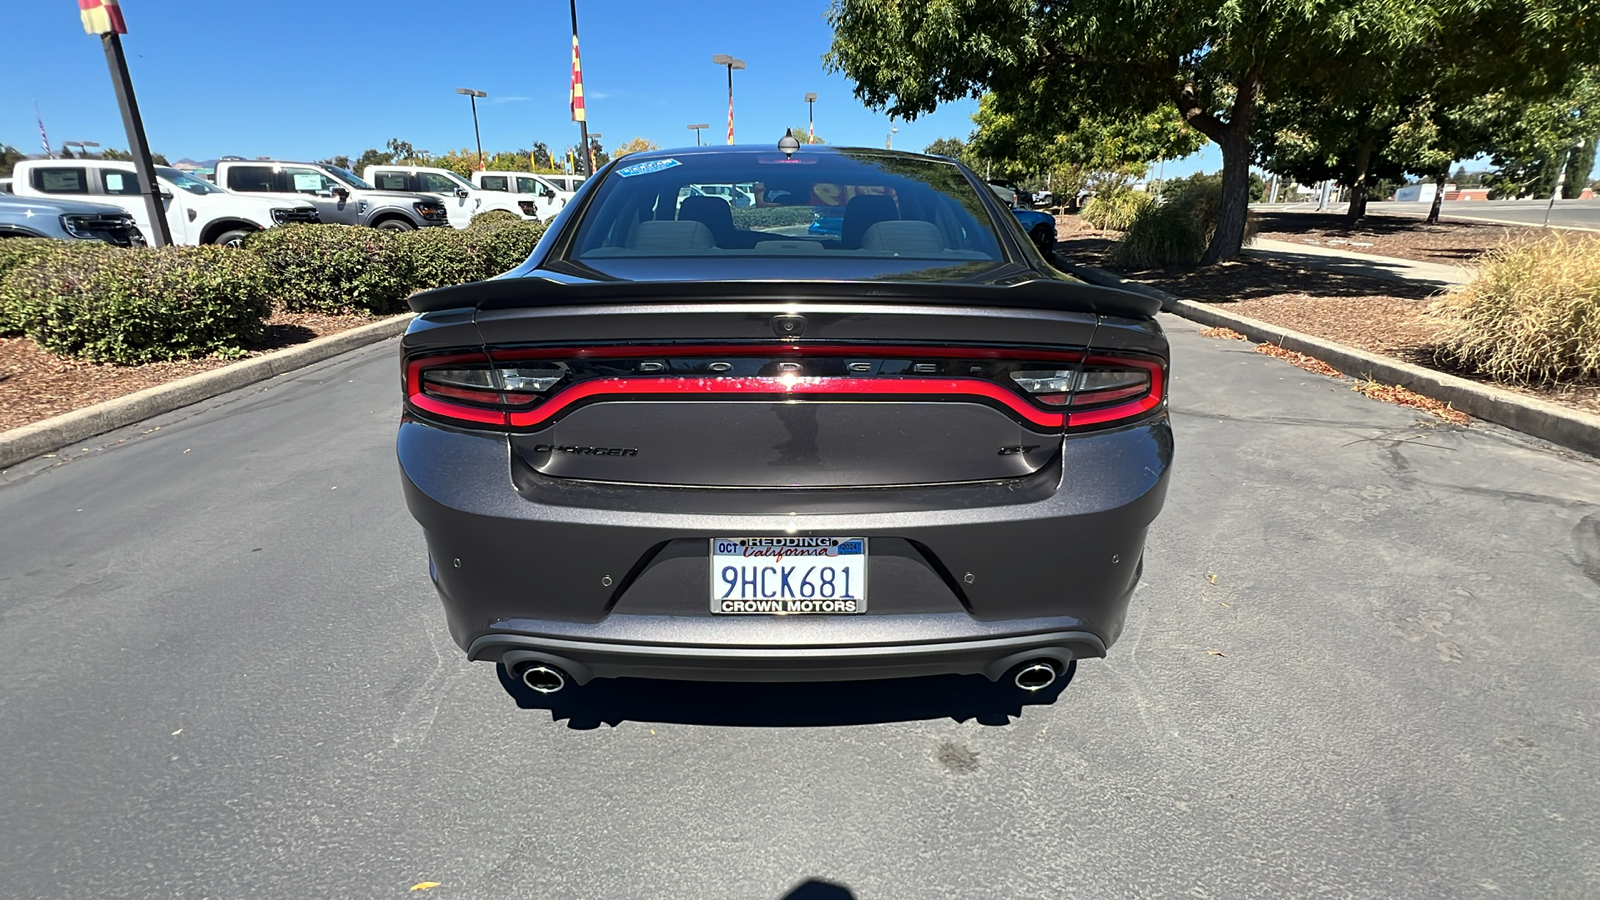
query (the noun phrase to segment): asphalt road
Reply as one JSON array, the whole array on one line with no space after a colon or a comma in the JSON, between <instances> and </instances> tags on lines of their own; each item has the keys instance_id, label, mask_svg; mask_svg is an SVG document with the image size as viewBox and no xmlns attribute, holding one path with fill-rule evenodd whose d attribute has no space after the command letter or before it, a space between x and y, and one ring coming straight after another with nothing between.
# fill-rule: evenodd
<instances>
[{"instance_id":1,"label":"asphalt road","mask_svg":"<svg viewBox=\"0 0 1600 900\"><path fill-rule=\"evenodd\" d=\"M1447 201L1442 204L1441 216L1447 219L1466 218L1514 224L1539 226L1544 223L1549 200L1509 200L1505 201ZM1585 200L1558 200L1550 213L1550 225L1593 229L1600 229L1600 199ZM1401 215L1426 217L1432 203L1406 203L1385 201L1368 203L1368 214ZM1259 209L1275 211L1315 211L1315 203L1256 205ZM1342 213L1346 205L1339 204L1328 207L1331 212Z\"/></svg>"},{"instance_id":2,"label":"asphalt road","mask_svg":"<svg viewBox=\"0 0 1600 900\"><path fill-rule=\"evenodd\" d=\"M0 889L5 898L399 897L418 882L440 882L427 897L776 898L814 878L796 897L1419 897L1593 897L1600 878L1600 685L1600 465L1491 426L1445 427L1173 321L1178 465L1127 632L1105 660L1086 661L1052 703L1025 705L970 678L803 688L614 682L546 709L518 709L485 664L467 664L448 639L424 569L424 546L402 503L392 449L398 378L391 342L12 469L0 477Z\"/></svg>"}]
</instances>

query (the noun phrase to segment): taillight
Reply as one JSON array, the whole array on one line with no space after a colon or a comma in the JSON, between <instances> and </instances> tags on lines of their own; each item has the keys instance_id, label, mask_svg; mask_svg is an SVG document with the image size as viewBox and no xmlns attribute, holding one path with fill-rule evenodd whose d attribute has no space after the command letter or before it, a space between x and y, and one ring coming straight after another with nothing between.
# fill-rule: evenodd
<instances>
[{"instance_id":1,"label":"taillight","mask_svg":"<svg viewBox=\"0 0 1600 900\"><path fill-rule=\"evenodd\" d=\"M414 359L407 366L407 399L418 409L449 418L485 424L508 425L508 412L538 402L567 376L565 368L559 363L496 366L476 363L487 358L480 354Z\"/></svg>"},{"instance_id":2,"label":"taillight","mask_svg":"<svg viewBox=\"0 0 1600 900\"><path fill-rule=\"evenodd\" d=\"M1163 401L1164 364L1150 358L1030 348L803 344L687 345L496 349L492 352L419 357L407 361L407 399L414 410L459 422L522 429L543 428L570 410L585 403L630 399L750 399L891 401L896 400L975 402L1003 410L1027 427L1054 431L1121 424L1157 409Z\"/></svg>"},{"instance_id":3,"label":"taillight","mask_svg":"<svg viewBox=\"0 0 1600 900\"><path fill-rule=\"evenodd\" d=\"M1068 428L1112 423L1137 417L1159 406L1163 395L1163 372L1159 362L1131 357L1091 356L1080 367L1018 370L1010 373L1011 379L1034 400L1047 405L1068 407Z\"/></svg>"}]
</instances>

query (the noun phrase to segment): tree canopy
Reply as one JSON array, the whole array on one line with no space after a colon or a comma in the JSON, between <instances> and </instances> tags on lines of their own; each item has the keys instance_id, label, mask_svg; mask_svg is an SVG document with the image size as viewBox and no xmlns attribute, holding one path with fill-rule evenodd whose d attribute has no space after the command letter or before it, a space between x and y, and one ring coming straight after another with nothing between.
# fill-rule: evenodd
<instances>
[{"instance_id":1,"label":"tree canopy","mask_svg":"<svg viewBox=\"0 0 1600 900\"><path fill-rule=\"evenodd\" d=\"M1377 108L1380 100L1399 106L1398 84L1370 77L1383 68L1401 74L1440 65L1478 85L1513 82L1530 90L1558 91L1579 64L1595 59L1600 21L1582 0L1363 0L1333 5L1314 0L1177 0L1157 4L1124 0L1084 0L1065 5L1020 0L836 0L829 14L836 35L826 60L853 80L858 98L897 117L913 118L951 100L994 92L1013 110L1050 109L1083 121L1137 122L1168 107L1189 127L1218 144L1223 156L1223 200L1219 222L1203 263L1236 256L1243 241L1254 123L1264 97L1309 110ZM1332 113L1318 113L1328 124L1338 121ZM1446 45L1457 55L1440 56Z\"/></svg>"}]
</instances>

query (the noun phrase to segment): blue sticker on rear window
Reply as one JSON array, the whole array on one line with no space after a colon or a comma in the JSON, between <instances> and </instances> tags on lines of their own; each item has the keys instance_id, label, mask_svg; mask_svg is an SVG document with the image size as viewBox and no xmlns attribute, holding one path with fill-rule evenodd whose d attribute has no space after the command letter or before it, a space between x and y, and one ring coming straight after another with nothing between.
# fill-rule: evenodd
<instances>
[{"instance_id":1,"label":"blue sticker on rear window","mask_svg":"<svg viewBox=\"0 0 1600 900\"><path fill-rule=\"evenodd\" d=\"M639 163L618 169L616 174L621 177L630 177L643 174L648 174L664 170L681 165L676 159L666 159Z\"/></svg>"}]
</instances>

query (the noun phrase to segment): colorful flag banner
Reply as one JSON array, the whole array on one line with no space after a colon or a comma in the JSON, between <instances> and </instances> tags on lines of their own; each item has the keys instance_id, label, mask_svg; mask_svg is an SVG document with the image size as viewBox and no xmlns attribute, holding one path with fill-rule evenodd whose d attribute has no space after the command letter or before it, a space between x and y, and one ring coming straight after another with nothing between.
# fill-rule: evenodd
<instances>
[{"instance_id":1,"label":"colorful flag banner","mask_svg":"<svg viewBox=\"0 0 1600 900\"><path fill-rule=\"evenodd\" d=\"M127 34L127 29L117 0L79 0L81 20L85 31L90 34L104 34L108 33Z\"/></svg>"},{"instance_id":2,"label":"colorful flag banner","mask_svg":"<svg viewBox=\"0 0 1600 900\"><path fill-rule=\"evenodd\" d=\"M574 33L572 47L571 97L570 99L572 122L584 122L586 119L578 39Z\"/></svg>"},{"instance_id":3,"label":"colorful flag banner","mask_svg":"<svg viewBox=\"0 0 1600 900\"><path fill-rule=\"evenodd\" d=\"M734 111L732 95L730 90L728 116L727 144L731 145L734 144Z\"/></svg>"}]
</instances>

